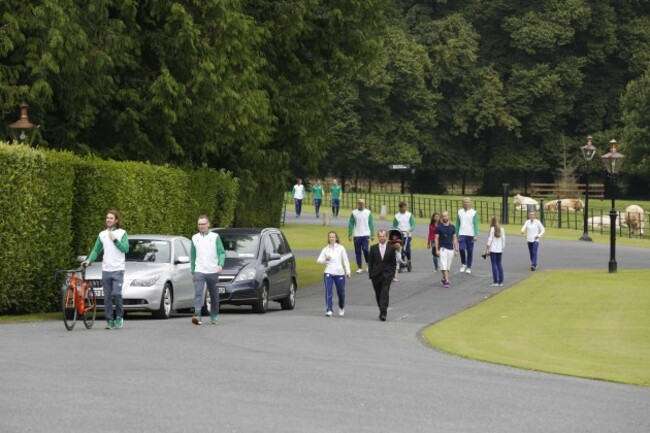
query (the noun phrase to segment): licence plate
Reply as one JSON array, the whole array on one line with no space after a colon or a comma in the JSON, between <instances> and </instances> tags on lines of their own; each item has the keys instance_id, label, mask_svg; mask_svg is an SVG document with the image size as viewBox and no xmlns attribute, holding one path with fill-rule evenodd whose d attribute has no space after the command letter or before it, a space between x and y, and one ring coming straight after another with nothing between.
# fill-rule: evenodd
<instances>
[{"instance_id":1,"label":"licence plate","mask_svg":"<svg viewBox=\"0 0 650 433\"><path fill-rule=\"evenodd\" d=\"M103 289L93 289L96 297L103 297L104 295Z\"/></svg>"},{"instance_id":2,"label":"licence plate","mask_svg":"<svg viewBox=\"0 0 650 433\"><path fill-rule=\"evenodd\" d=\"M218 289L218 293L221 294L225 294L226 292L226 288L223 286L219 286Z\"/></svg>"}]
</instances>

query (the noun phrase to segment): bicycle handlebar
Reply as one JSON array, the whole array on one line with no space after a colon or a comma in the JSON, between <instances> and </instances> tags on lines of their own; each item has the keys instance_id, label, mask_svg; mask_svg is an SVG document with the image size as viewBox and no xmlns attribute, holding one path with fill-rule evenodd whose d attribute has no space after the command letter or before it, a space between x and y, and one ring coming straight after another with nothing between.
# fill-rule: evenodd
<instances>
[{"instance_id":1,"label":"bicycle handlebar","mask_svg":"<svg viewBox=\"0 0 650 433\"><path fill-rule=\"evenodd\" d=\"M75 269L62 269L56 270L55 275L55 279L56 277L57 279L60 274L64 274L81 273L82 279L86 280L85 279L86 268L82 267L81 268Z\"/></svg>"}]
</instances>

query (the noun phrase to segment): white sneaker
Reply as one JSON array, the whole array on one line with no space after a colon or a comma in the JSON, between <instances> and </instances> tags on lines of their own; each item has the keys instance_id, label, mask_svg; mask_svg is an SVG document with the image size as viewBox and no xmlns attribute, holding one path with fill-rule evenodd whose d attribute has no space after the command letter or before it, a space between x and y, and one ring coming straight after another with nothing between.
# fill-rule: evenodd
<instances>
[{"instance_id":1,"label":"white sneaker","mask_svg":"<svg viewBox=\"0 0 650 433\"><path fill-rule=\"evenodd\" d=\"M471 268L466 268L466 272L467 274L471 274Z\"/></svg>"},{"instance_id":2,"label":"white sneaker","mask_svg":"<svg viewBox=\"0 0 650 433\"><path fill-rule=\"evenodd\" d=\"M363 269L361 268L357 270L356 273L359 274L363 273Z\"/></svg>"},{"instance_id":3,"label":"white sneaker","mask_svg":"<svg viewBox=\"0 0 650 433\"><path fill-rule=\"evenodd\" d=\"M328 317L331 317L333 313L331 313L333 312L328 310L326 313L327 318Z\"/></svg>"},{"instance_id":4,"label":"white sneaker","mask_svg":"<svg viewBox=\"0 0 650 433\"><path fill-rule=\"evenodd\" d=\"M467 268L466 269L466 265L462 265L460 268L460 271L458 271L462 273L465 272Z\"/></svg>"},{"instance_id":5,"label":"white sneaker","mask_svg":"<svg viewBox=\"0 0 650 433\"><path fill-rule=\"evenodd\" d=\"M490 286L492 287L496 287L500 285L496 283L495 283L491 283Z\"/></svg>"},{"instance_id":6,"label":"white sneaker","mask_svg":"<svg viewBox=\"0 0 650 433\"><path fill-rule=\"evenodd\" d=\"M502 287L503 285L503 283L499 283L498 285L497 283L497 286Z\"/></svg>"},{"instance_id":7,"label":"white sneaker","mask_svg":"<svg viewBox=\"0 0 650 433\"><path fill-rule=\"evenodd\" d=\"M344 316L345 312L345 310L341 308L340 310L339 308L339 316Z\"/></svg>"}]
</instances>

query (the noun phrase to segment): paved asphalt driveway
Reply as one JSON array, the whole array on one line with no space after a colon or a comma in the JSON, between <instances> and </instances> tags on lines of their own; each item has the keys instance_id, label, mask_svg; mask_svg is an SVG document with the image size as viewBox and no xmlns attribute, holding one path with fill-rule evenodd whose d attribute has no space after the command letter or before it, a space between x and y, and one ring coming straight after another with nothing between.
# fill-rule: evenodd
<instances>
[{"instance_id":1,"label":"paved asphalt driveway","mask_svg":"<svg viewBox=\"0 0 650 433\"><path fill-rule=\"evenodd\" d=\"M479 257L473 275L452 275L452 289L442 289L430 268L430 254L418 250L415 256L413 273L403 273L391 292L391 306L387 323L380 323L367 273L348 280L346 317L324 318L322 287L300 288L295 311L281 311L276 303L267 315L251 314L249 308L223 308L220 326L191 326L189 316L180 315L166 321L135 318L127 320L123 330L105 331L99 322L90 332L79 323L73 332L66 332L61 321L0 325L0 432L59 432L82 431L121 432L487 432L650 432L650 389L534 372L478 362L442 354L425 346L418 338L423 327L470 306L493 294L488 265ZM608 246L544 240L540 252L540 269L606 268L609 255ZM508 285L528 276L525 240L511 235L504 261ZM619 269L649 266L650 250L618 248ZM320 222L303 217L301 223ZM348 222L342 219L332 222L342 226ZM304 251L302 255L315 256L315 251ZM352 246L343 242L352 257ZM423 226L416 233L423 236Z\"/></svg>"}]
</instances>

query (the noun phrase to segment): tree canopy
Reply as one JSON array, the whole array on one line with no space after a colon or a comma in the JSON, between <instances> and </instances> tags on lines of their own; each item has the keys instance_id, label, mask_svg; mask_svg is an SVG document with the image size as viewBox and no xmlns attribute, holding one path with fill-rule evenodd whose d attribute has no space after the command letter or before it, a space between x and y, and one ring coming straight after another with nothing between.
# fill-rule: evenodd
<instances>
[{"instance_id":1,"label":"tree canopy","mask_svg":"<svg viewBox=\"0 0 650 433\"><path fill-rule=\"evenodd\" d=\"M3 1L0 6L0 113L7 124L15 119L21 101L29 102L31 119L42 126L37 145L108 157L196 167L228 168L239 177L243 195L237 214L237 224L258 225L276 223L281 203L272 198L286 188L291 176L385 179L389 162L417 164L419 190L443 189L443 177L459 175L482 179L484 192L495 192L497 177L514 184L548 179L567 153L570 159L579 160L579 148L590 133L603 154L610 138L617 138L638 191L647 194L649 181L647 106L650 63L650 3L627 0L552 0L537 2L514 0L281 0L100 0L89 2L67 0Z\"/></svg>"}]
</instances>

